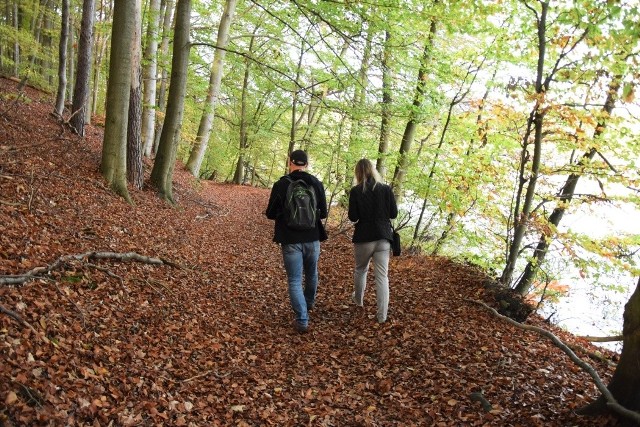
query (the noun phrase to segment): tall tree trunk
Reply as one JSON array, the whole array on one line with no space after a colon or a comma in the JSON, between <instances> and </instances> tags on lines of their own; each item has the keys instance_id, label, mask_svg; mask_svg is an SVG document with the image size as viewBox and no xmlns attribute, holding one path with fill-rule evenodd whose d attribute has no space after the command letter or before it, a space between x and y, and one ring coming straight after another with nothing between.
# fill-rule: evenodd
<instances>
[{"instance_id":1,"label":"tall tree trunk","mask_svg":"<svg viewBox=\"0 0 640 427\"><path fill-rule=\"evenodd\" d=\"M523 140L523 145L520 169L521 171L520 184L527 182L522 172L526 161L526 155L530 128L533 124L534 134L534 152L532 160L530 174L521 212L519 210L520 195L516 199L515 215L513 214L515 230L508 250L506 264L499 282L507 285L511 282L524 236L527 230L541 161L542 131L545 113L540 104L548 88L542 84L546 44L546 20L548 8L548 3L540 2L542 9L537 22L538 40L538 61L536 81L536 92L538 96L527 127L527 131Z\"/></svg>"},{"instance_id":2,"label":"tall tree trunk","mask_svg":"<svg viewBox=\"0 0 640 427\"><path fill-rule=\"evenodd\" d=\"M593 158L597 152L597 148L592 148L584 153L577 165L578 172L570 174L560 191L559 202L546 221L555 228L558 226L566 210L571 202L577 186L578 182L582 175L582 170ZM539 241L534 251L532 259L529 260L518 282L514 288L517 292L523 295L527 294L531 286L532 282L544 259L548 250L549 245L552 239L550 235L543 232L540 236ZM618 97L618 91L620 87L620 76L618 76L610 83L606 100L603 109L606 114L605 117L609 117L613 110ZM606 127L606 122L603 118L597 125L594 135L594 139L598 139L602 134Z\"/></svg>"},{"instance_id":3,"label":"tall tree trunk","mask_svg":"<svg viewBox=\"0 0 640 427\"><path fill-rule=\"evenodd\" d=\"M101 172L110 186L115 192L131 202L127 187L126 172L127 137L127 125L131 80L131 64L132 58L131 45L135 27L136 2L129 0L115 0L111 43L110 64L107 92L107 104L101 166Z\"/></svg>"},{"instance_id":4,"label":"tall tree trunk","mask_svg":"<svg viewBox=\"0 0 640 427\"><path fill-rule=\"evenodd\" d=\"M247 58L245 61L245 69L241 97L240 127L239 148L239 153L233 180L234 183L239 185L243 183L245 176L245 154L248 140L247 135L247 105L248 85L250 73L250 69L251 61ZM253 52L253 47L255 40L255 31L250 39L249 48L249 52Z\"/></svg>"},{"instance_id":5,"label":"tall tree trunk","mask_svg":"<svg viewBox=\"0 0 640 427\"><path fill-rule=\"evenodd\" d=\"M158 29L161 17L160 13L160 0L150 0L149 6L146 39L146 47L144 53L143 83L144 89L144 94L142 120L141 138L144 152L150 151L153 144L155 125L155 117L157 76Z\"/></svg>"},{"instance_id":6,"label":"tall tree trunk","mask_svg":"<svg viewBox=\"0 0 640 427\"><path fill-rule=\"evenodd\" d=\"M367 76L369 71L372 47L372 43L374 27L369 26L365 41L365 45L362 54L362 59L355 85L350 114L350 123L349 138L346 156L345 184L343 187L345 195L345 199L348 199L348 193L353 181L353 167L358 159L354 158L357 155L360 143L362 139L361 124L362 120L366 115L366 107L365 105L368 80Z\"/></svg>"},{"instance_id":7,"label":"tall tree trunk","mask_svg":"<svg viewBox=\"0 0 640 427\"><path fill-rule=\"evenodd\" d=\"M174 203L172 192L172 180L179 137L186 85L190 45L189 37L191 8L191 0L178 0L177 4L174 35L171 78L167 107L167 112L164 123L157 153L151 175L151 181L162 197L171 203Z\"/></svg>"},{"instance_id":8,"label":"tall tree trunk","mask_svg":"<svg viewBox=\"0 0 640 427\"><path fill-rule=\"evenodd\" d=\"M77 72L75 82L72 106L72 115L69 122L73 130L80 136L84 136L84 129L86 112L89 93L89 86L92 51L92 41L94 17L94 0L83 0L83 6L79 45L78 46L78 57Z\"/></svg>"},{"instance_id":9,"label":"tall tree trunk","mask_svg":"<svg viewBox=\"0 0 640 427\"><path fill-rule=\"evenodd\" d=\"M19 29L20 31L19 20L19 8L18 3L16 0L13 4L13 22L15 38L14 43L13 56L14 64L13 73L16 78L19 76L20 60Z\"/></svg>"},{"instance_id":10,"label":"tall tree trunk","mask_svg":"<svg viewBox=\"0 0 640 427\"><path fill-rule=\"evenodd\" d=\"M57 17L58 11L58 5L53 2L49 2L48 5L51 10L46 13L44 17L44 33L42 45L46 51L53 51L52 47L54 42L55 26L54 17ZM45 77L47 84L53 87L56 82L53 72L53 65L55 62L53 55L46 55L42 62L41 72Z\"/></svg>"},{"instance_id":11,"label":"tall tree trunk","mask_svg":"<svg viewBox=\"0 0 640 427\"><path fill-rule=\"evenodd\" d=\"M58 116L62 117L64 106L67 80L66 75L67 47L69 35L69 16L70 12L69 7L69 0L62 0L61 21L58 64L58 85L55 108L55 111Z\"/></svg>"},{"instance_id":12,"label":"tall tree trunk","mask_svg":"<svg viewBox=\"0 0 640 427\"><path fill-rule=\"evenodd\" d=\"M428 71L428 63L430 59L430 53L434 42L436 31L436 18L433 17L430 25L430 29L428 39L425 44L422 58L419 69L417 83L411 110L409 115L409 119L406 125L401 142L399 153L400 155L394 173L392 184L393 192L397 202L401 202L402 188L408 165L408 157L411 146L413 142L418 122L418 114L422 104L424 96L426 75Z\"/></svg>"},{"instance_id":13,"label":"tall tree trunk","mask_svg":"<svg viewBox=\"0 0 640 427\"><path fill-rule=\"evenodd\" d=\"M361 120L366 115L365 102L368 83L368 77L372 46L373 30L373 26L369 26L369 31L366 36L365 45L362 55L362 59L355 88L352 102L351 121L349 140L350 149L357 145L361 136Z\"/></svg>"},{"instance_id":14,"label":"tall tree trunk","mask_svg":"<svg viewBox=\"0 0 640 427\"><path fill-rule=\"evenodd\" d=\"M158 110L161 114L162 120L157 120L153 145L149 147L145 147L145 156L150 157L152 154L157 152L158 147L164 122L164 114L166 110L166 95L168 83L168 68L164 62L161 62L161 70L160 87L158 91L158 99L156 105ZM169 52L169 45L172 23L174 15L174 4L173 0L162 0L161 5L161 11L164 3L164 11L162 40L160 48L160 57L163 58L167 57Z\"/></svg>"},{"instance_id":15,"label":"tall tree trunk","mask_svg":"<svg viewBox=\"0 0 640 427\"><path fill-rule=\"evenodd\" d=\"M380 135L376 168L380 175L385 179L387 172L386 159L388 155L391 118L391 106L392 102L391 89L391 83L392 79L390 61L391 63L391 32L386 29L385 36L385 40L381 64L382 72L382 85L381 124Z\"/></svg>"},{"instance_id":16,"label":"tall tree trunk","mask_svg":"<svg viewBox=\"0 0 640 427\"><path fill-rule=\"evenodd\" d=\"M219 25L213 63L211 69L208 92L195 143L191 151L190 156L186 165L186 169L195 177L199 177L200 169L208 144L215 111L215 107L220 93L220 89L223 70L223 64L229 37L229 29L232 22L237 0L226 0L224 11Z\"/></svg>"},{"instance_id":17,"label":"tall tree trunk","mask_svg":"<svg viewBox=\"0 0 640 427\"><path fill-rule=\"evenodd\" d=\"M43 4L38 3L35 12L35 16L31 21L31 27L30 29L33 35L34 43L36 47L29 56L28 61L28 67L25 71L25 75L22 79L26 81L30 73L35 72L36 64L39 63L38 58L38 51L41 49L42 45L41 35L43 27L43 22L47 7L50 0L45 0Z\"/></svg>"},{"instance_id":18,"label":"tall tree trunk","mask_svg":"<svg viewBox=\"0 0 640 427\"><path fill-rule=\"evenodd\" d=\"M69 21L69 38L67 50L68 51L67 76L67 92L66 99L72 99L73 95L73 89L75 85L75 73L76 53L75 49L76 45L75 28L74 14L70 10Z\"/></svg>"},{"instance_id":19,"label":"tall tree trunk","mask_svg":"<svg viewBox=\"0 0 640 427\"><path fill-rule=\"evenodd\" d=\"M92 116L100 111L101 103L99 103L99 97L101 89L102 64L105 58L109 53L109 35L103 31L94 34L94 53L92 87L91 94L87 108L86 122L89 123ZM103 0L103 3L100 9L99 19L99 23L112 21L113 11L111 1L107 1L105 4Z\"/></svg>"},{"instance_id":20,"label":"tall tree trunk","mask_svg":"<svg viewBox=\"0 0 640 427\"><path fill-rule=\"evenodd\" d=\"M131 80L128 119L127 142L127 176L128 182L138 189L142 188L144 176L143 174L141 132L142 106L141 67L141 0L128 0L135 4L134 29L133 36L131 40Z\"/></svg>"}]
</instances>

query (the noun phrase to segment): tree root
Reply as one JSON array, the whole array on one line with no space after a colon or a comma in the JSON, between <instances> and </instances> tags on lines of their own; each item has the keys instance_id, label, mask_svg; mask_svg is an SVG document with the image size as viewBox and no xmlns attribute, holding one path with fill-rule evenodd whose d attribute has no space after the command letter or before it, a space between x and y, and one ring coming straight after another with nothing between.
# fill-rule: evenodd
<instances>
[{"instance_id":1,"label":"tree root","mask_svg":"<svg viewBox=\"0 0 640 427\"><path fill-rule=\"evenodd\" d=\"M37 267L23 274L15 275L10 275L0 276L0 285L21 285L27 282L49 274L69 261L79 261L95 259L114 259L124 261L134 261L156 265L168 265L176 268L180 268L180 266L164 259L144 256L134 252L121 253L109 252L98 252L92 251L80 254L66 255L60 257L50 265L43 267Z\"/></svg>"},{"instance_id":2,"label":"tree root","mask_svg":"<svg viewBox=\"0 0 640 427\"><path fill-rule=\"evenodd\" d=\"M563 342L559 338L549 331L531 325L527 325L517 322L510 318L500 314L493 308L480 301L465 298L465 300L482 306L499 318L504 320L518 328L536 332L548 338L570 358L575 363L589 374L593 380L596 386L606 401L609 408L615 412L640 424L640 413L628 409L619 404L607 387L602 381L598 374L593 367L581 359Z\"/></svg>"}]
</instances>

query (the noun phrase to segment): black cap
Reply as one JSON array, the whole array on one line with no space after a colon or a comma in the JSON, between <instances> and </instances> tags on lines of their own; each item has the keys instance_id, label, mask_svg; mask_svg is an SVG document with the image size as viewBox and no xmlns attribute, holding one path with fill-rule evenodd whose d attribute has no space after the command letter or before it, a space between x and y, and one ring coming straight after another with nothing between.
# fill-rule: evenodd
<instances>
[{"instance_id":1,"label":"black cap","mask_svg":"<svg viewBox=\"0 0 640 427\"><path fill-rule=\"evenodd\" d=\"M298 166L306 166L308 162L308 160L306 152L302 150L294 150L290 155L290 161L294 164Z\"/></svg>"}]
</instances>

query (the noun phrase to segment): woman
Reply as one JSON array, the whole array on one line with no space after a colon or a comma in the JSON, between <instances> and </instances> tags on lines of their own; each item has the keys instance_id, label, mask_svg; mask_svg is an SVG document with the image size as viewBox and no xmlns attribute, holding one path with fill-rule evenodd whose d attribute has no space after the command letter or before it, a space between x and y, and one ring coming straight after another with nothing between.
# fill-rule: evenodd
<instances>
[{"instance_id":1,"label":"woman","mask_svg":"<svg viewBox=\"0 0 640 427\"><path fill-rule=\"evenodd\" d=\"M392 236L392 228L390 220L397 217L397 207L394 196L389 186L381 182L380 176L368 159L362 159L357 162L355 169L355 175L356 185L350 190L348 216L351 221L356 223L353 237L355 262L353 302L359 306L363 306L364 294L369 263L373 258L374 268L374 275L376 287L377 311L376 315L378 323L384 323L387 319L389 296L388 267Z\"/></svg>"}]
</instances>

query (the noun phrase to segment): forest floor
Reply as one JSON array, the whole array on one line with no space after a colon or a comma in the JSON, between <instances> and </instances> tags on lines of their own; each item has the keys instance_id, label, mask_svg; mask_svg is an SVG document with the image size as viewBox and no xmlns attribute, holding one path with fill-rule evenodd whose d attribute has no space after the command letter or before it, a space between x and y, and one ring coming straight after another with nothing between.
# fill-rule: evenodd
<instances>
[{"instance_id":1,"label":"forest floor","mask_svg":"<svg viewBox=\"0 0 640 427\"><path fill-rule=\"evenodd\" d=\"M540 334L514 327L471 300L487 300L484 273L444 258L408 254L391 259L389 321L379 326L375 320L375 291L370 279L363 310L351 305L352 249L349 230L340 229L337 213L328 226L330 238L321 245L317 307L311 312L310 333L300 335L294 331L281 255L272 238L273 223L263 215L270 189L194 180L177 164L174 178L176 207L163 202L150 187L131 191L133 206L107 189L99 170L103 129L89 124L83 139L71 133L52 115L54 96L28 88L19 96L14 82L0 78L0 277L24 274L38 267L51 267L25 283L0 287L0 426L265 426L614 426L616 419L580 417L574 412L600 395L589 375L569 360L568 356ZM526 323L548 329L576 349L577 355L593 366L606 385L614 366L590 355L596 348L532 315ZM481 393L492 408L484 409L471 393ZM68 256L102 251L104 258ZM131 251L147 258L131 259ZM167 261L152 265L150 257ZM147 179L152 163L145 163ZM599 350L615 360L617 355Z\"/></svg>"}]
</instances>

